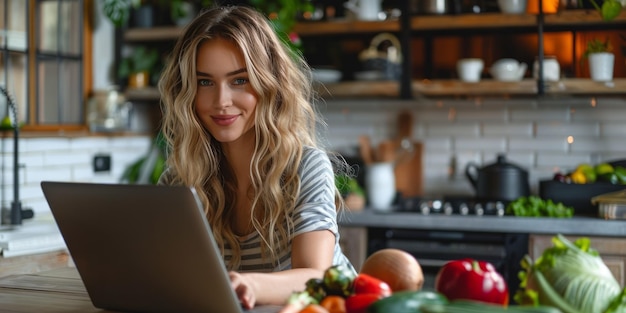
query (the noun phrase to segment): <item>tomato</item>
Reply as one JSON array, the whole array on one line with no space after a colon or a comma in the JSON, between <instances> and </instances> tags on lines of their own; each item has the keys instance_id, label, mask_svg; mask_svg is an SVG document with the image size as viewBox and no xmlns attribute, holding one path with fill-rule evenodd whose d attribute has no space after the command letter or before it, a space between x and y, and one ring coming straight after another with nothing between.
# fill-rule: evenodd
<instances>
[{"instance_id":1,"label":"tomato","mask_svg":"<svg viewBox=\"0 0 626 313\"><path fill-rule=\"evenodd\" d=\"M299 311L299 313L330 313L330 312L320 305L316 304L309 304L311 305L307 305L306 307Z\"/></svg>"},{"instance_id":2,"label":"tomato","mask_svg":"<svg viewBox=\"0 0 626 313\"><path fill-rule=\"evenodd\" d=\"M324 298L320 303L320 305L326 309L329 313L346 313L346 309L345 300L343 297L335 295L329 295Z\"/></svg>"},{"instance_id":3,"label":"tomato","mask_svg":"<svg viewBox=\"0 0 626 313\"><path fill-rule=\"evenodd\" d=\"M462 259L448 262L441 268L436 277L435 284L436 291L446 296L449 300L464 299L479 301L507 306L509 301L509 295L508 288L504 279L495 269L492 263L470 259Z\"/></svg>"},{"instance_id":4,"label":"tomato","mask_svg":"<svg viewBox=\"0 0 626 313\"><path fill-rule=\"evenodd\" d=\"M345 302L346 308L346 313L366 313L367 309L369 306L383 297L377 294L355 294L346 298Z\"/></svg>"},{"instance_id":5,"label":"tomato","mask_svg":"<svg viewBox=\"0 0 626 313\"><path fill-rule=\"evenodd\" d=\"M390 296L392 293L390 286L385 282L379 279L364 273L359 273L356 277L353 282L353 289L355 294L375 294L379 295L383 297Z\"/></svg>"}]
</instances>

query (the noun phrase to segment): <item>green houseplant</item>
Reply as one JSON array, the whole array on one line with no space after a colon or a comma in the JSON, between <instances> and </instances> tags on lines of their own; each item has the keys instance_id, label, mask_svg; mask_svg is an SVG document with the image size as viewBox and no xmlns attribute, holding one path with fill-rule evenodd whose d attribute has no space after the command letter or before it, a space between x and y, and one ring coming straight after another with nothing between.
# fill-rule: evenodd
<instances>
[{"instance_id":1,"label":"green houseplant","mask_svg":"<svg viewBox=\"0 0 626 313\"><path fill-rule=\"evenodd\" d=\"M137 8L141 5L142 1L140 0L103 0L103 11L106 17L112 22L115 27L121 27L126 24L129 19L130 15L131 9Z\"/></svg>"},{"instance_id":2,"label":"green houseplant","mask_svg":"<svg viewBox=\"0 0 626 313\"><path fill-rule=\"evenodd\" d=\"M248 0L249 3L268 16L277 34L291 49L295 53L299 53L302 47L298 36L292 31L298 19L298 17L307 12L311 12L315 9L309 0Z\"/></svg>"},{"instance_id":3,"label":"green houseplant","mask_svg":"<svg viewBox=\"0 0 626 313\"><path fill-rule=\"evenodd\" d=\"M128 85L132 88L140 88L149 85L150 75L154 70L159 60L159 55L156 49L149 49L144 46L138 46L133 49L132 55L123 58L119 64L118 73L118 78L123 79L128 79Z\"/></svg>"},{"instance_id":4,"label":"green houseplant","mask_svg":"<svg viewBox=\"0 0 626 313\"><path fill-rule=\"evenodd\" d=\"M603 41L594 38L588 42L586 49L583 55L583 58L588 60L590 76L593 81L611 81L613 77L614 60L615 56L612 52L612 47L608 38Z\"/></svg>"}]
</instances>

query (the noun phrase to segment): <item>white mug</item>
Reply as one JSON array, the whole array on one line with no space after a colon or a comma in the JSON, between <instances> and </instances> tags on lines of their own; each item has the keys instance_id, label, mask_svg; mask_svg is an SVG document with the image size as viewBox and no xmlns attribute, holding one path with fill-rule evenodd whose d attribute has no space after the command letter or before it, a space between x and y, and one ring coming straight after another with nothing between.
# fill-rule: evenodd
<instances>
[{"instance_id":1,"label":"white mug","mask_svg":"<svg viewBox=\"0 0 626 313\"><path fill-rule=\"evenodd\" d=\"M461 59L457 61L457 72L459 77L462 81L469 82L480 82L482 72L484 67L484 63L482 59L476 58L464 58L466 59Z\"/></svg>"},{"instance_id":2,"label":"white mug","mask_svg":"<svg viewBox=\"0 0 626 313\"><path fill-rule=\"evenodd\" d=\"M396 195L394 164L395 163L389 162L372 163L366 167L365 180L367 198L372 209L378 211L388 211L392 209L392 205Z\"/></svg>"}]
</instances>

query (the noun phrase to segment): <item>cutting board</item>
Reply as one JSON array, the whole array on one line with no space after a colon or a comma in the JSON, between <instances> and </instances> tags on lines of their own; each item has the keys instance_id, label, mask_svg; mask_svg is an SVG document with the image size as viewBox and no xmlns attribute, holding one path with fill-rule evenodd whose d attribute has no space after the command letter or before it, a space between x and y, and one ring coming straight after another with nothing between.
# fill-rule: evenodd
<instances>
[{"instance_id":1,"label":"cutting board","mask_svg":"<svg viewBox=\"0 0 626 313\"><path fill-rule=\"evenodd\" d=\"M408 140L412 148L412 153L398 160L395 169L395 177L396 189L400 192L403 197L412 197L422 195L423 191L423 171L422 160L423 144L412 139L413 117L411 111L402 111L398 114L397 121L397 134L395 140L396 149L401 149L403 139Z\"/></svg>"}]
</instances>

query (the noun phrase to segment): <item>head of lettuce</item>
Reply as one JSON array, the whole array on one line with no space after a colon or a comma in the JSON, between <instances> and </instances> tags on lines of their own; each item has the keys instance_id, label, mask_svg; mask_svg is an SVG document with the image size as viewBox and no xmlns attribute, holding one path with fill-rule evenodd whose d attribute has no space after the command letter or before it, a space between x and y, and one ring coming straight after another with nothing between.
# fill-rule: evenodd
<instances>
[{"instance_id":1,"label":"head of lettuce","mask_svg":"<svg viewBox=\"0 0 626 313\"><path fill-rule=\"evenodd\" d=\"M590 238L582 237L572 243L560 234L553 239L554 246L545 250L542 255L533 262L528 255L521 263L525 271L520 272L521 284L515 296L515 301L520 304L543 305L555 307L566 313L614 313L621 312L626 313L626 290L621 287L599 255L597 251L591 248Z\"/></svg>"}]
</instances>

